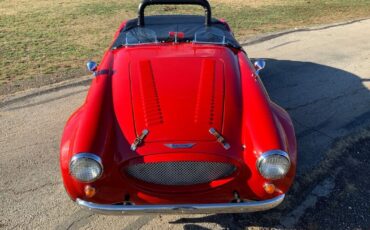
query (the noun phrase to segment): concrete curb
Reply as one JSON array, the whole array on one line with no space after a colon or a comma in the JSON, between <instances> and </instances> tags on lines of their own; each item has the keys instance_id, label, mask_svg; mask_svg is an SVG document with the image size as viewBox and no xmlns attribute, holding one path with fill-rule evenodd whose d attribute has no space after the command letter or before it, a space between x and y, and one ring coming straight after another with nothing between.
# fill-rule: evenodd
<instances>
[{"instance_id":1,"label":"concrete curb","mask_svg":"<svg viewBox=\"0 0 370 230\"><path fill-rule=\"evenodd\" d=\"M0 97L0 108L5 106L11 104L18 102L27 98L33 97L48 93L54 92L68 88L80 86L86 86L90 84L92 80L92 76L84 76L77 79L70 79L60 82L47 85L18 92Z\"/></svg>"},{"instance_id":2,"label":"concrete curb","mask_svg":"<svg viewBox=\"0 0 370 230\"><path fill-rule=\"evenodd\" d=\"M264 34L249 39L244 42L241 43L242 46L245 46L252 45L267 41L282 36L293 33L302 32L316 31L323 30L335 27L349 25L354 23L361 22L366 20L370 20L370 18L361 18L363 19L359 19L347 21L336 23L322 25L310 27L302 28L298 28L276 32Z\"/></svg>"}]
</instances>

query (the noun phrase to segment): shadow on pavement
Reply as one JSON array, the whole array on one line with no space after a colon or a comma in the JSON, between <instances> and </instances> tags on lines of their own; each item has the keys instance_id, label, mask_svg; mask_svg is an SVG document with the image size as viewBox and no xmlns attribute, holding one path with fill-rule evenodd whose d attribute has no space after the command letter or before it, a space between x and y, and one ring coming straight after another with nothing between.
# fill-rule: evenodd
<instances>
[{"instance_id":1,"label":"shadow on pavement","mask_svg":"<svg viewBox=\"0 0 370 230\"><path fill-rule=\"evenodd\" d=\"M357 130L365 125L370 126L370 94L368 89L364 86L361 78L351 73L335 68L314 63L283 60L266 59L267 67L261 73L261 77L272 100L287 110L294 121L298 143L298 171L295 183L288 195L287 200L280 206L273 210L258 213L240 214L219 214L196 218L180 218L170 224L185 224L184 229L206 229L196 224L207 223L215 223L224 229L243 229L254 226L259 227L276 227L280 225L280 220L298 206L312 190L314 186L322 180L324 175L329 174L330 168L323 167L320 173L315 172L324 158L327 160L332 157L337 157L325 154L334 141ZM339 218L332 221L341 221Z\"/></svg>"},{"instance_id":2,"label":"shadow on pavement","mask_svg":"<svg viewBox=\"0 0 370 230\"><path fill-rule=\"evenodd\" d=\"M363 79L349 72L340 69L314 63L310 62L303 62L283 60L266 59L267 66L264 72L262 72L262 79L269 94L272 100L287 110L291 116L295 126L299 153L298 162L299 166L298 171L299 175L318 164L334 139L344 136L362 127L370 125L370 91L364 85Z\"/></svg>"}]
</instances>

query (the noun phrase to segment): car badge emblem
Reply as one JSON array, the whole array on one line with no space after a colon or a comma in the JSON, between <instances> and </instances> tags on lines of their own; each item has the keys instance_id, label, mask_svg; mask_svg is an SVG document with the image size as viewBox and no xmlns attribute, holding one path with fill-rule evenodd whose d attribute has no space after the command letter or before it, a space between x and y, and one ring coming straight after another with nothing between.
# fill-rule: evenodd
<instances>
[{"instance_id":1,"label":"car badge emblem","mask_svg":"<svg viewBox=\"0 0 370 230\"><path fill-rule=\"evenodd\" d=\"M170 143L172 144L164 144L166 147L176 149L184 149L191 148L196 144L194 143L188 143L174 144Z\"/></svg>"}]
</instances>

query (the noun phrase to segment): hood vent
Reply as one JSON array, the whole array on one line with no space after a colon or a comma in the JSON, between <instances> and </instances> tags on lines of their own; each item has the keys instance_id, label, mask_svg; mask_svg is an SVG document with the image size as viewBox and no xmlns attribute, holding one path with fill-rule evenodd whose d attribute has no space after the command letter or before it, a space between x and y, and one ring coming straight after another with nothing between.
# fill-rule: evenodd
<instances>
[{"instance_id":1,"label":"hood vent","mask_svg":"<svg viewBox=\"0 0 370 230\"><path fill-rule=\"evenodd\" d=\"M208 131L210 127L222 131L224 103L224 67L222 62L213 58L154 58L149 60L145 59L131 62L130 67L131 97L133 108L133 114L136 136L140 135L141 131L145 129L150 130L150 135L144 140L148 143L162 141L166 142L179 141L185 141L189 142L198 141L212 141L215 139L209 135Z\"/></svg>"},{"instance_id":2,"label":"hood vent","mask_svg":"<svg viewBox=\"0 0 370 230\"><path fill-rule=\"evenodd\" d=\"M197 100L195 112L195 123L199 123L206 122L210 125L214 125L215 102L216 93L215 82L215 61L211 59L203 60L201 72L200 76L199 87L197 96Z\"/></svg>"},{"instance_id":3,"label":"hood vent","mask_svg":"<svg viewBox=\"0 0 370 230\"><path fill-rule=\"evenodd\" d=\"M156 84L151 65L150 61L146 60L139 63L140 67L140 79L141 105L143 109L144 115L145 126L148 127L154 125L163 123L163 117L157 89Z\"/></svg>"}]
</instances>

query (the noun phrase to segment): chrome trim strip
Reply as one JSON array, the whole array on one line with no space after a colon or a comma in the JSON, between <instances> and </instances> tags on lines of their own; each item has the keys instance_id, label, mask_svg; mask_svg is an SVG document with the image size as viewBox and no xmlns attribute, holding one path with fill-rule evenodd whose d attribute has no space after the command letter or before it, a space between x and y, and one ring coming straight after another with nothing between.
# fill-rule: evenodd
<instances>
[{"instance_id":1,"label":"chrome trim strip","mask_svg":"<svg viewBox=\"0 0 370 230\"><path fill-rule=\"evenodd\" d=\"M209 204L184 204L162 205L115 205L97 204L82 200L77 198L76 203L82 207L94 212L102 214L111 215L130 215L153 214L194 214L227 213L242 213L255 212L267 210L271 209L277 206L282 203L285 197L285 193L274 198L268 200L258 201L248 201L241 203L231 203Z\"/></svg>"},{"instance_id":2,"label":"chrome trim strip","mask_svg":"<svg viewBox=\"0 0 370 230\"><path fill-rule=\"evenodd\" d=\"M92 159L96 161L102 166L102 161L100 157L94 154L90 153L79 153L75 155L71 158L70 162L73 162L80 158L85 158Z\"/></svg>"},{"instance_id":3,"label":"chrome trim strip","mask_svg":"<svg viewBox=\"0 0 370 230\"><path fill-rule=\"evenodd\" d=\"M170 143L172 144L164 144L166 147L174 149L186 149L191 148L196 144L194 143L182 143L174 144Z\"/></svg>"}]
</instances>

